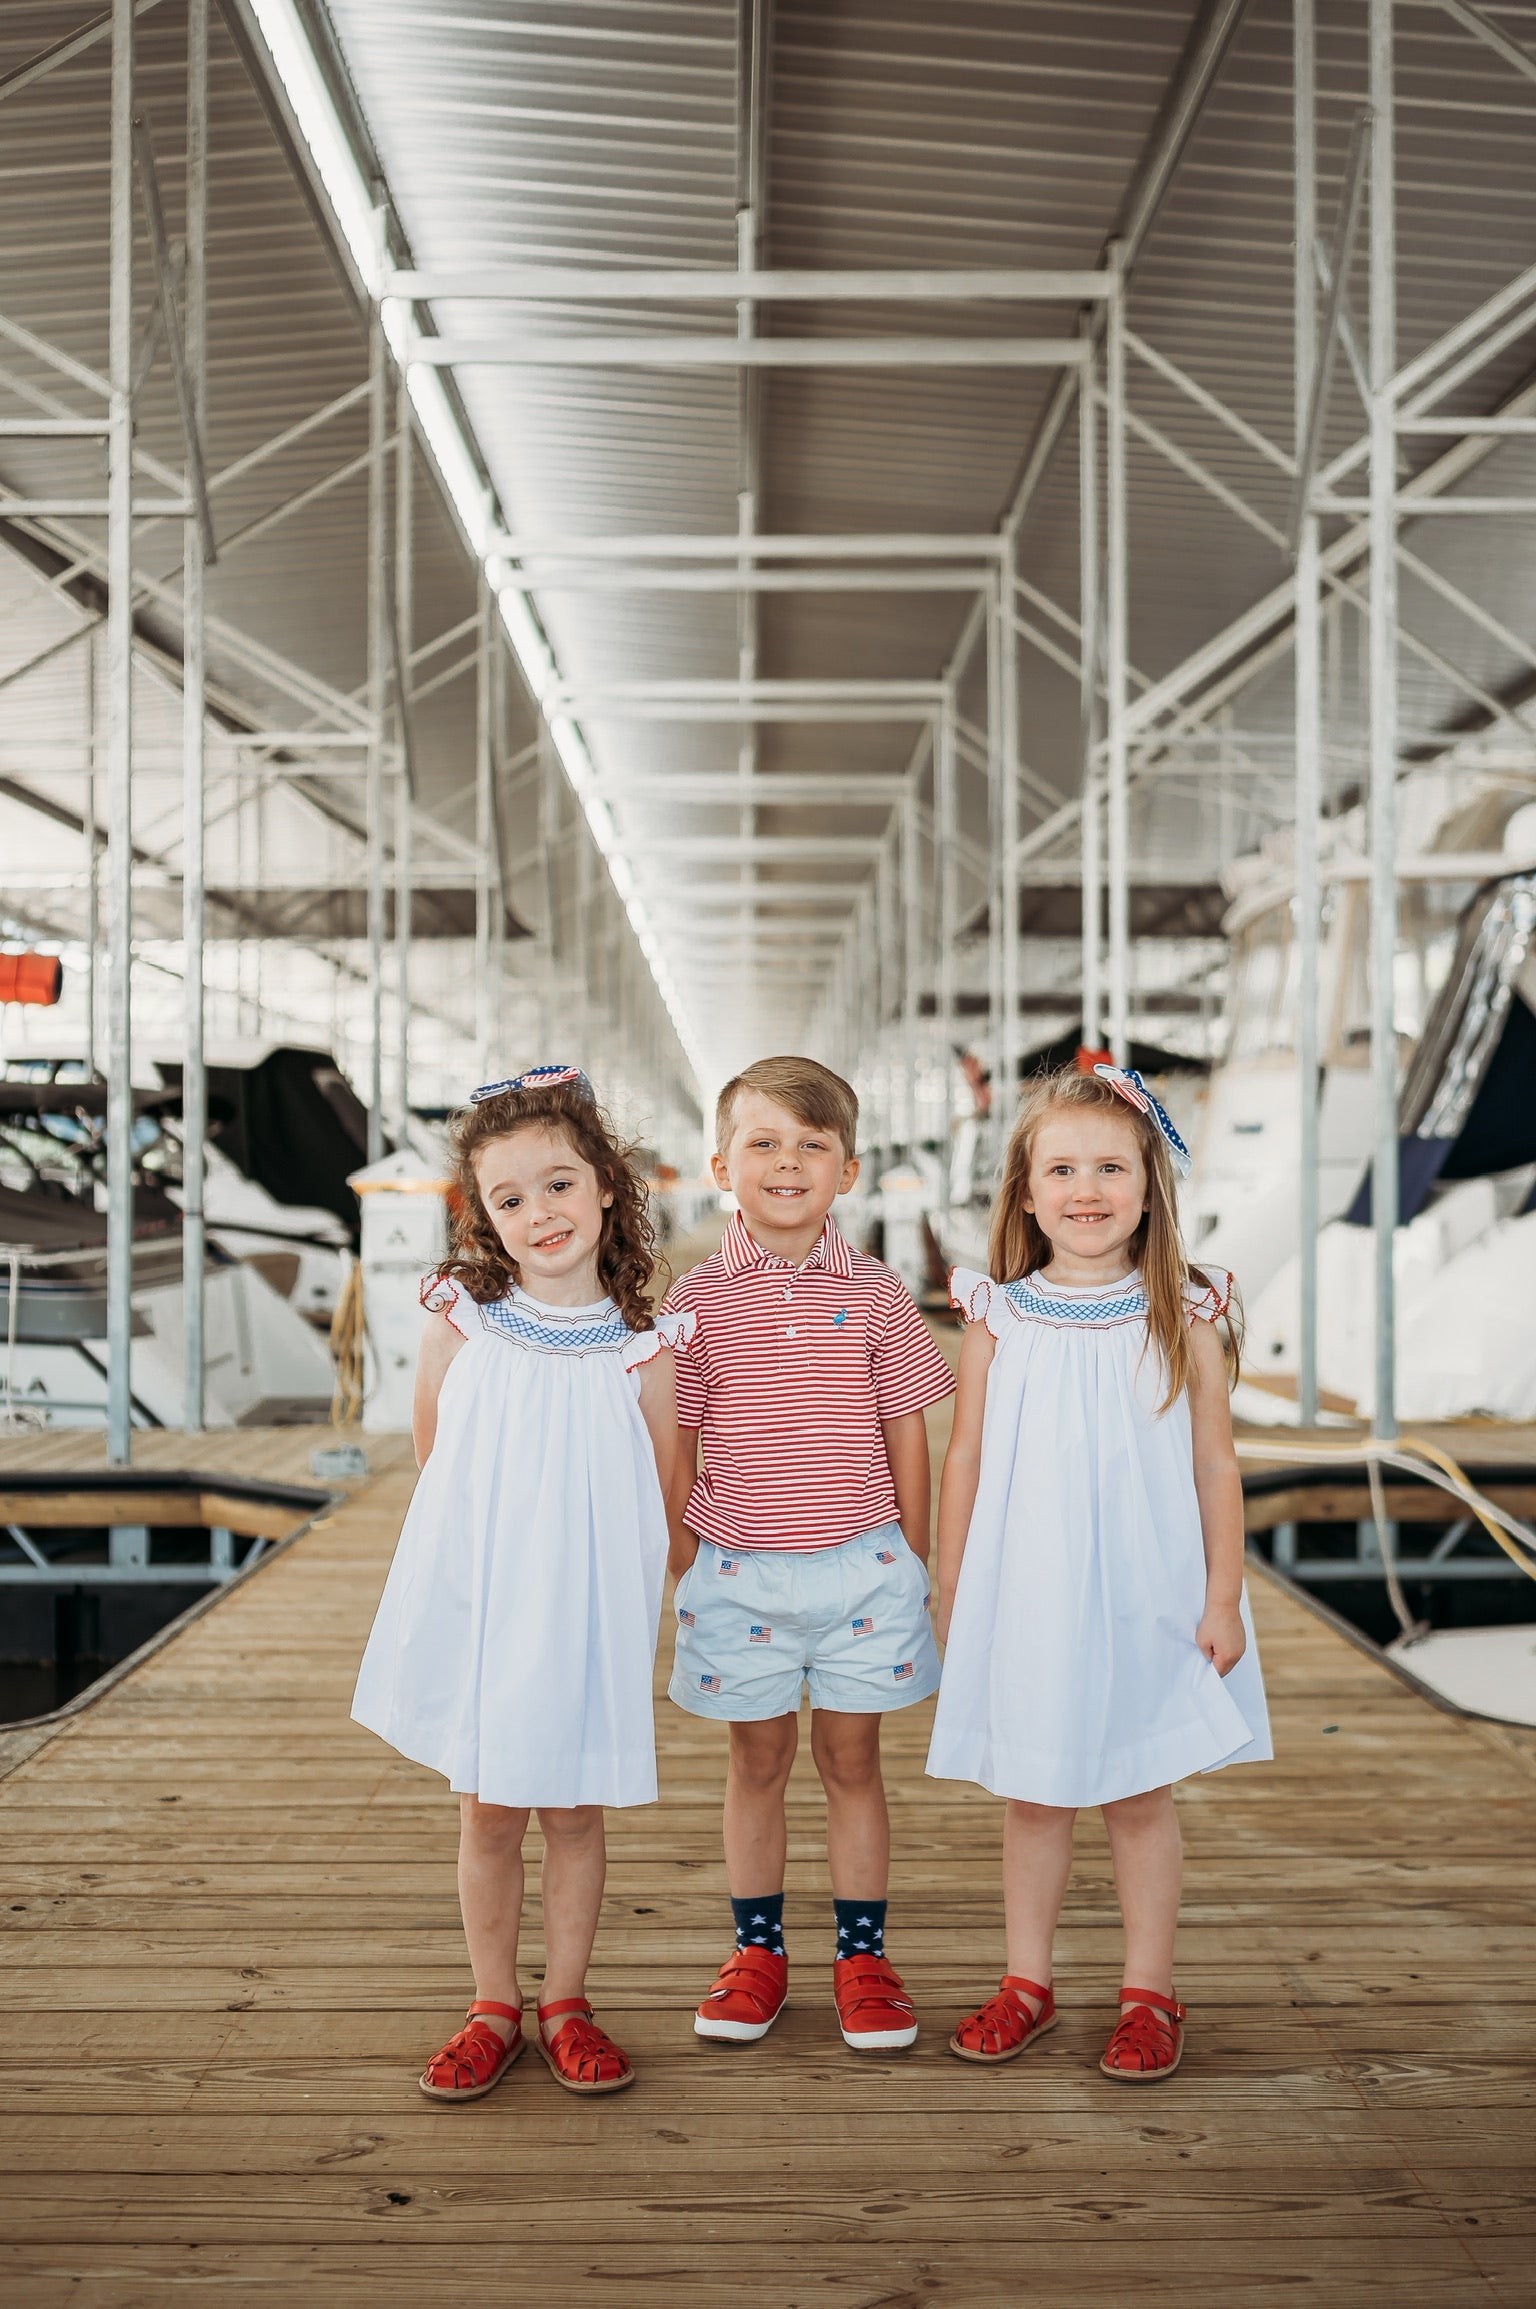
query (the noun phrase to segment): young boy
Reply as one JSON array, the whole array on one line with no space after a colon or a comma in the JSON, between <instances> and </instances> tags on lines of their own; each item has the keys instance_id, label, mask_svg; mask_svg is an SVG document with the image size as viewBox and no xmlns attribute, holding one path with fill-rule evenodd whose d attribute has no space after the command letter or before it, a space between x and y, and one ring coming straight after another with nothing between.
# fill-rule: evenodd
<instances>
[{"instance_id":1,"label":"young boy","mask_svg":"<svg viewBox=\"0 0 1536 2309\"><path fill-rule=\"evenodd\" d=\"M923 1408L952 1392L954 1381L900 1279L880 1262L851 1248L828 1216L834 1199L856 1183L857 1098L848 1083L810 1059L781 1057L759 1061L727 1084L718 1101L714 1177L738 1202L720 1250L674 1285L665 1306L695 1311L698 1329L677 1370L680 1453L669 1497L678 1630L670 1697L688 1712L729 1723L724 1842L737 1945L695 2015L699 2035L744 2042L763 2038L784 2006L788 1973L782 1926L786 1848L785 1787L797 1747L802 1682L812 1701L812 1752L827 1798L829 1863L836 1916L835 1995L844 2042L858 2051L910 2046L918 2034L914 2008L883 1950L890 1835L878 1753L882 1713L921 1701L936 1689L940 1670L927 1610L930 1476Z\"/></svg>"}]
</instances>

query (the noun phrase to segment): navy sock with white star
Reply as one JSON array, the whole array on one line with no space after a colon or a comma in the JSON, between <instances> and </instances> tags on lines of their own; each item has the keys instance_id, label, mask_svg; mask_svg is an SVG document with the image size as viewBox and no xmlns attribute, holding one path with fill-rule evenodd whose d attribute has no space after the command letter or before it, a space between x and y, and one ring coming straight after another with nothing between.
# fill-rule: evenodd
<instances>
[{"instance_id":1,"label":"navy sock with white star","mask_svg":"<svg viewBox=\"0 0 1536 2309\"><path fill-rule=\"evenodd\" d=\"M886 1900L864 1901L833 1899L837 1931L836 1958L842 1959L865 1954L880 1957L884 1955L884 1931L887 1907Z\"/></svg>"},{"instance_id":2,"label":"navy sock with white star","mask_svg":"<svg viewBox=\"0 0 1536 2309\"><path fill-rule=\"evenodd\" d=\"M737 1899L733 1897L731 1901L738 1950L754 1946L774 1955L784 1955L783 1918L784 1895L781 1893L756 1899Z\"/></svg>"}]
</instances>

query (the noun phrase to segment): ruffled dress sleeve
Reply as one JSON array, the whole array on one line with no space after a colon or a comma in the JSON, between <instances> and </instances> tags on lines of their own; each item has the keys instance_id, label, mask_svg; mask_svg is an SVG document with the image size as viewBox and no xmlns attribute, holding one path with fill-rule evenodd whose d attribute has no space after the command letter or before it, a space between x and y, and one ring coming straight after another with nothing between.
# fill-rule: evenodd
<instances>
[{"instance_id":1,"label":"ruffled dress sleeve","mask_svg":"<svg viewBox=\"0 0 1536 2309\"><path fill-rule=\"evenodd\" d=\"M447 1276L431 1276L423 1283L420 1293L420 1305L429 1312L443 1314L461 1337L468 1337L467 1321L472 1312L477 1312L474 1302L457 1282Z\"/></svg>"},{"instance_id":2,"label":"ruffled dress sleeve","mask_svg":"<svg viewBox=\"0 0 1536 2309\"><path fill-rule=\"evenodd\" d=\"M660 1313L652 1330L631 1333L622 1350L624 1367L627 1372L634 1372L650 1360L665 1346L679 1353L686 1353L697 1326L697 1315L693 1310L681 1310Z\"/></svg>"},{"instance_id":3,"label":"ruffled dress sleeve","mask_svg":"<svg viewBox=\"0 0 1536 2309\"><path fill-rule=\"evenodd\" d=\"M951 1305L960 1312L968 1323L983 1322L994 1338L1001 1339L1011 1318L1011 1312L1004 1288L982 1272L957 1267L951 1272L949 1287Z\"/></svg>"},{"instance_id":4,"label":"ruffled dress sleeve","mask_svg":"<svg viewBox=\"0 0 1536 2309\"><path fill-rule=\"evenodd\" d=\"M1234 1279L1230 1271L1213 1265L1199 1269L1200 1280L1194 1273L1187 1278L1184 1288L1184 1300L1187 1317L1191 1321L1201 1320L1216 1323L1225 1319L1231 1304Z\"/></svg>"}]
</instances>

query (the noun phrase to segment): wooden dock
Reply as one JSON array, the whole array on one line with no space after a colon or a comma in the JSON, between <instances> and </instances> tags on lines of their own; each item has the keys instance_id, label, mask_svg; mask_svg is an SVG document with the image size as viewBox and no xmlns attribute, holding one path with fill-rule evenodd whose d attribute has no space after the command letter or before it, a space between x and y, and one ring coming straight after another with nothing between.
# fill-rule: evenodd
<instances>
[{"instance_id":1,"label":"wooden dock","mask_svg":"<svg viewBox=\"0 0 1536 2309\"><path fill-rule=\"evenodd\" d=\"M1190 1861L1179 1983L1192 2011L1184 2068L1157 2088L1116 2088L1095 2069L1117 1985L1117 1921L1100 1827L1085 1820L1058 1954L1063 2026L1033 2054L995 2074L959 2065L944 2050L952 2020L1000 1971L999 1806L922 1775L929 1707L893 1718L888 1752L897 1844L891 1939L924 2023L913 2055L863 2059L842 2049L830 2005L830 1915L814 1780L797 1770L789 1873L793 2008L762 2047L736 2050L696 2040L689 2013L728 1944L718 1825L723 1735L659 1703L663 1804L611 1817L609 1889L592 1993L641 2072L632 2093L586 2105L563 2095L533 2055L485 2102L458 2111L425 2104L413 2080L470 1993L454 1899L455 1808L438 1783L347 1722L352 1676L412 1480L399 1442L370 1438L376 1472L346 1503L0 1780L0 2290L13 2309L161 2309L184 2298L339 2309L612 2303L615 2309L916 2309L1023 2303L1106 2309L1133 2302L1528 2309L1536 2299L1534 2198L1536 1741L1441 1715L1270 1585L1254 1596L1276 1723L1277 1763L1188 1783L1180 1796ZM314 1431L152 1439L148 1460L303 1480ZM85 1463L89 1438L0 1445L0 1468ZM537 1904L526 1939L525 1984L538 1980Z\"/></svg>"}]
</instances>

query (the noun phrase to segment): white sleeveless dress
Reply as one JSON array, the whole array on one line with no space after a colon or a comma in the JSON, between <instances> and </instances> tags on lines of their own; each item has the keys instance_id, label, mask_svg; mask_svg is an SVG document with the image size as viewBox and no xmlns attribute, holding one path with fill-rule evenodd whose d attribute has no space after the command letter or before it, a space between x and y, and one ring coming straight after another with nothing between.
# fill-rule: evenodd
<instances>
[{"instance_id":1,"label":"white sleeveless dress","mask_svg":"<svg viewBox=\"0 0 1536 2309\"><path fill-rule=\"evenodd\" d=\"M983 1321L998 1343L988 1376L979 1484L955 1600L927 1769L933 1776L971 1780L1004 1797L1063 1807L1097 1806L1233 1762L1265 1760L1273 1754L1260 1665L1245 1593L1241 1605L1249 1648L1225 1679L1195 1646L1207 1583L1186 1396L1158 1417L1164 1385L1156 1353L1147 1353L1146 1296L1139 1275L1077 1289L1030 1279L1003 1286L976 1272L955 1271L951 1299L970 1321ZM1189 1286L1190 1319L1219 1321L1230 1299L1231 1277L1213 1269L1211 1291Z\"/></svg>"},{"instance_id":2,"label":"white sleeveless dress","mask_svg":"<svg viewBox=\"0 0 1536 2309\"><path fill-rule=\"evenodd\" d=\"M442 1381L434 1446L417 1482L358 1676L352 1716L408 1757L446 1776L453 1791L505 1806L641 1805L657 1797L651 1680L667 1554L667 1525L652 1444L638 1405L638 1367L663 1348L681 1346L693 1326L692 1315L661 1316L653 1332L631 1332L611 1299L578 1309L552 1308L519 1290L482 1307L455 1283L439 1280L422 1297L466 1337Z\"/></svg>"}]
</instances>

